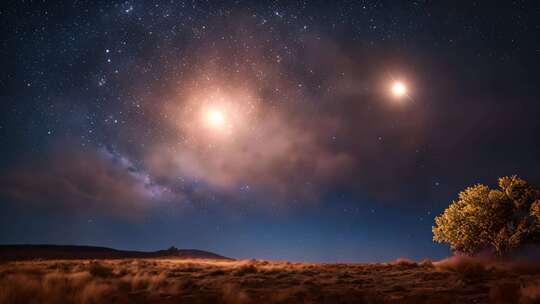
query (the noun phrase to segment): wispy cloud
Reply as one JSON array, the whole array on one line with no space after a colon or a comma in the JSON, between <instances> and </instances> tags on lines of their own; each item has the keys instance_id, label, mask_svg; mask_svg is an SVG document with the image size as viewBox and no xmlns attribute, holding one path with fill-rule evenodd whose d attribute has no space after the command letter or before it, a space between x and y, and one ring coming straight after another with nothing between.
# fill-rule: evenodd
<instances>
[{"instance_id":1,"label":"wispy cloud","mask_svg":"<svg viewBox=\"0 0 540 304\"><path fill-rule=\"evenodd\" d=\"M166 187L157 183L146 173L138 168L126 157L110 149L103 147L96 149L88 148L84 149L68 148L64 145L55 149L48 154L41 158L35 158L29 162L15 166L0 177L0 194L18 203L37 208L60 208L78 212L99 212L111 215L130 217L137 217L145 210L163 201L182 200L181 196L172 192Z\"/></svg>"}]
</instances>

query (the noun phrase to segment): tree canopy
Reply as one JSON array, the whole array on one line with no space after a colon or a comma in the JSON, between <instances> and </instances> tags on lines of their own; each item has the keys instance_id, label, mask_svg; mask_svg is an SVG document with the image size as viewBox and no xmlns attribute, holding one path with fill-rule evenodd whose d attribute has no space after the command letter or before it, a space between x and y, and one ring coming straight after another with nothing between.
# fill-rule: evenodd
<instances>
[{"instance_id":1,"label":"tree canopy","mask_svg":"<svg viewBox=\"0 0 540 304\"><path fill-rule=\"evenodd\" d=\"M514 175L509 177L500 177L498 183L498 189L490 189L487 185L478 184L468 188L459 193L458 199L452 202L443 213L435 218L435 225L432 229L433 233L433 240L440 243L448 243L453 251L462 253L473 254L485 249L491 249L498 255L504 255L527 243L532 243L540 241L540 191L524 180Z\"/></svg>"}]
</instances>

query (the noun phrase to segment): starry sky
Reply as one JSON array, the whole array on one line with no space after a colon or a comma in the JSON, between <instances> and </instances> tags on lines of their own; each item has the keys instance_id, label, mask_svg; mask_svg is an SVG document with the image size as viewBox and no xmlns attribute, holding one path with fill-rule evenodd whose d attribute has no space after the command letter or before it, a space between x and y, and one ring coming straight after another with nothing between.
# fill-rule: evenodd
<instances>
[{"instance_id":1,"label":"starry sky","mask_svg":"<svg viewBox=\"0 0 540 304\"><path fill-rule=\"evenodd\" d=\"M540 184L539 23L534 1L263 1L20 1L2 4L0 11L1 50L0 173L0 243L41 243L97 245L136 250L156 250L172 246L208 250L231 257L308 261L383 261L399 258L440 258L450 255L449 247L431 242L433 219L467 186L477 183L495 184L497 177L515 173L534 183ZM404 85L407 93L397 97L391 86L398 82Z\"/></svg>"}]
</instances>

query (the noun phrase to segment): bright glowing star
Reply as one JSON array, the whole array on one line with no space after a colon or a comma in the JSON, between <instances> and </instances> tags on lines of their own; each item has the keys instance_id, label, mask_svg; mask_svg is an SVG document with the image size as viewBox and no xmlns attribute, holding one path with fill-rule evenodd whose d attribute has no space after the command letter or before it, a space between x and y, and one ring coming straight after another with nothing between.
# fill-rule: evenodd
<instances>
[{"instance_id":1,"label":"bright glowing star","mask_svg":"<svg viewBox=\"0 0 540 304\"><path fill-rule=\"evenodd\" d=\"M211 127L216 128L223 127L225 124L225 117L223 113L223 112L218 109L209 109L205 114L205 120L207 124Z\"/></svg>"},{"instance_id":2,"label":"bright glowing star","mask_svg":"<svg viewBox=\"0 0 540 304\"><path fill-rule=\"evenodd\" d=\"M391 88L392 92L395 97L402 97L406 95L407 93L407 89L405 85L401 82L395 82L392 86Z\"/></svg>"}]
</instances>

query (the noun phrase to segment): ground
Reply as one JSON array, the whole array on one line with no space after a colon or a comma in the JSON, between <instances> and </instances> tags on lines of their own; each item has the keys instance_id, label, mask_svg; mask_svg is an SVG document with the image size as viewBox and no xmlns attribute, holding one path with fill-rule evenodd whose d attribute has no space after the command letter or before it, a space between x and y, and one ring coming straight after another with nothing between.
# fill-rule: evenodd
<instances>
[{"instance_id":1,"label":"ground","mask_svg":"<svg viewBox=\"0 0 540 304\"><path fill-rule=\"evenodd\" d=\"M275 262L252 260L236 261L161 259L123 259L119 260L67 260L11 262L0 264L0 304L35 303L186 303L335 303L538 303L540 299L540 266L528 264L514 264L510 266L496 266L470 259L451 259L434 263L428 260L418 263L407 260L400 260L389 263L365 264L326 264Z\"/></svg>"}]
</instances>

